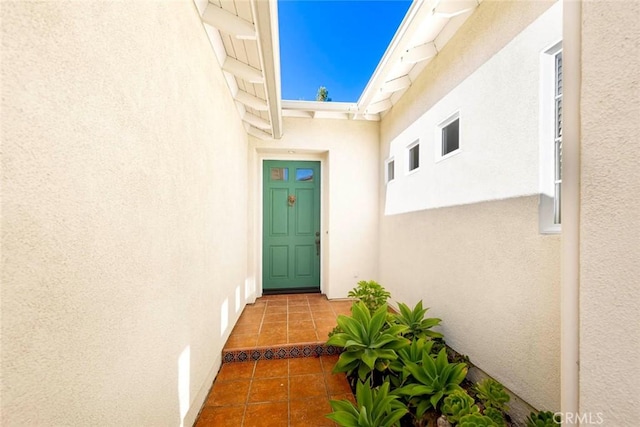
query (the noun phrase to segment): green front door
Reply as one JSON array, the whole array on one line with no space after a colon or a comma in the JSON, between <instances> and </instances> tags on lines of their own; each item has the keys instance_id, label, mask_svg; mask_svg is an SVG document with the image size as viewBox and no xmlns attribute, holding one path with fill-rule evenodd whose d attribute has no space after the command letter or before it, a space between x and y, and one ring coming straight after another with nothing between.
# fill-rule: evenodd
<instances>
[{"instance_id":1,"label":"green front door","mask_svg":"<svg viewBox=\"0 0 640 427\"><path fill-rule=\"evenodd\" d=\"M292 292L319 292L320 288L320 162L312 161L263 161L263 210L264 214L263 225L263 293Z\"/></svg>"}]
</instances>

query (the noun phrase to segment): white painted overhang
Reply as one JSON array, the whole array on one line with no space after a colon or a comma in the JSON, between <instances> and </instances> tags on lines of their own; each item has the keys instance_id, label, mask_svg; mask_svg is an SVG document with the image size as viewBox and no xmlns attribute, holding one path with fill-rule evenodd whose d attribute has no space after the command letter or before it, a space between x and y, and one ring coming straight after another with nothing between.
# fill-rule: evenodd
<instances>
[{"instance_id":1,"label":"white painted overhang","mask_svg":"<svg viewBox=\"0 0 640 427\"><path fill-rule=\"evenodd\" d=\"M358 101L354 103L281 100L280 61L279 46L277 0L194 0L237 107L248 133L261 139L280 138L282 134L282 117L329 118L355 120L377 120L393 107L434 57L438 54L483 0L414 0Z\"/></svg>"},{"instance_id":2,"label":"white painted overhang","mask_svg":"<svg viewBox=\"0 0 640 427\"><path fill-rule=\"evenodd\" d=\"M278 35L277 0L194 0L215 54L223 71L226 81L248 133L254 136L265 139L271 138L280 139L282 132L279 40Z\"/></svg>"},{"instance_id":3,"label":"white painted overhang","mask_svg":"<svg viewBox=\"0 0 640 427\"><path fill-rule=\"evenodd\" d=\"M357 103L359 111L365 114L383 114L397 102L434 57L438 54L483 0L414 0Z\"/></svg>"}]
</instances>

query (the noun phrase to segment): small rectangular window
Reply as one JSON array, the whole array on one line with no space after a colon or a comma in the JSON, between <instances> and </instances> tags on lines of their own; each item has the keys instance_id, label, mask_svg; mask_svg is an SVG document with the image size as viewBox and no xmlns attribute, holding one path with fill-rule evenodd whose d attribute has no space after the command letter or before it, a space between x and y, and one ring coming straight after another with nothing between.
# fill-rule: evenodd
<instances>
[{"instance_id":1,"label":"small rectangular window","mask_svg":"<svg viewBox=\"0 0 640 427\"><path fill-rule=\"evenodd\" d=\"M307 182L313 181L313 169L296 169L296 181L309 181Z\"/></svg>"},{"instance_id":2,"label":"small rectangular window","mask_svg":"<svg viewBox=\"0 0 640 427\"><path fill-rule=\"evenodd\" d=\"M555 102L554 120L555 124L554 147L554 184L555 188L554 203L554 224L561 225L561 197L562 175L562 123L563 119L562 110L563 74L562 65L562 51L558 51L555 55L554 86Z\"/></svg>"},{"instance_id":3,"label":"small rectangular window","mask_svg":"<svg viewBox=\"0 0 640 427\"><path fill-rule=\"evenodd\" d=\"M288 168L271 168L270 172L270 176L272 181L288 181Z\"/></svg>"},{"instance_id":4,"label":"small rectangular window","mask_svg":"<svg viewBox=\"0 0 640 427\"><path fill-rule=\"evenodd\" d=\"M388 183L394 180L395 176L395 162L393 158L387 161L386 174L386 182Z\"/></svg>"},{"instance_id":5,"label":"small rectangular window","mask_svg":"<svg viewBox=\"0 0 640 427\"><path fill-rule=\"evenodd\" d=\"M446 157L460 151L460 113L456 112L440 123L438 125L436 129L436 162Z\"/></svg>"},{"instance_id":6,"label":"small rectangular window","mask_svg":"<svg viewBox=\"0 0 640 427\"><path fill-rule=\"evenodd\" d=\"M446 155L450 153L459 149L459 118L450 123L442 129L442 156Z\"/></svg>"},{"instance_id":7,"label":"small rectangular window","mask_svg":"<svg viewBox=\"0 0 640 427\"><path fill-rule=\"evenodd\" d=\"M539 219L539 229L542 234L555 234L561 232L562 167L563 147L562 139L563 129L563 70L562 43L560 40L541 54L540 91L540 119L539 142L540 146L539 161L540 184Z\"/></svg>"},{"instance_id":8,"label":"small rectangular window","mask_svg":"<svg viewBox=\"0 0 640 427\"><path fill-rule=\"evenodd\" d=\"M409 172L413 171L419 168L420 164L420 160L419 156L420 152L420 147L419 143L415 143L414 145L409 148L408 169Z\"/></svg>"}]
</instances>

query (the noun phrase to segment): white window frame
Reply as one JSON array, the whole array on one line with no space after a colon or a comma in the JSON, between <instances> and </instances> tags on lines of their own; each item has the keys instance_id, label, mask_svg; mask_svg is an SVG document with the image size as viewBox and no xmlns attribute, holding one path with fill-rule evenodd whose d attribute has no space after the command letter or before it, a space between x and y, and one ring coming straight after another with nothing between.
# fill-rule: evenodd
<instances>
[{"instance_id":1,"label":"white window frame","mask_svg":"<svg viewBox=\"0 0 640 427\"><path fill-rule=\"evenodd\" d=\"M444 160L459 154L462 152L462 131L460 110L458 110L439 123L436 127L435 144L436 153L435 154L436 163ZM457 149L446 154L443 154L443 130L456 120L459 120L458 148Z\"/></svg>"},{"instance_id":2,"label":"white window frame","mask_svg":"<svg viewBox=\"0 0 640 427\"><path fill-rule=\"evenodd\" d=\"M406 174L409 175L413 174L419 171L422 166L421 158L423 150L418 147L418 166L414 169L410 169L411 165L410 163L411 157L411 150L417 146L420 146L420 139L417 139L406 147Z\"/></svg>"},{"instance_id":3,"label":"white window frame","mask_svg":"<svg viewBox=\"0 0 640 427\"><path fill-rule=\"evenodd\" d=\"M385 183L388 184L394 182L396 179L395 174L396 176L396 171L395 158L393 157L389 157L385 162ZM390 180L389 175L389 166L392 162L393 164L394 176Z\"/></svg>"},{"instance_id":4,"label":"white window frame","mask_svg":"<svg viewBox=\"0 0 640 427\"><path fill-rule=\"evenodd\" d=\"M541 53L540 106L540 138L539 142L540 148L540 173L539 230L541 234L556 234L561 232L561 223L555 221L559 213L561 193L561 174L559 177L556 171L561 171L561 159L556 156L556 146L561 143L563 137L557 135L557 127L558 119L556 105L557 100L562 101L562 94L556 95L557 70L556 65L556 56L562 53L562 41L558 41ZM560 196L556 191L560 186Z\"/></svg>"}]
</instances>

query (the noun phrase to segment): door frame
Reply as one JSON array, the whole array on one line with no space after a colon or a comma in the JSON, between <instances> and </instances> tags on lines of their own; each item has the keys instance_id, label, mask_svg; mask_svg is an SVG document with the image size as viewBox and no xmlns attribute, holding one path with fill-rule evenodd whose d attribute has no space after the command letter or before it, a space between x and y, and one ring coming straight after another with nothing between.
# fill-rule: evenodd
<instances>
[{"instance_id":1,"label":"door frame","mask_svg":"<svg viewBox=\"0 0 640 427\"><path fill-rule=\"evenodd\" d=\"M254 170L253 190L257 193L254 199L255 207L253 240L255 257L253 269L255 273L253 277L255 289L255 297L263 296L263 285L262 281L263 271L262 261L263 257L263 205L264 199L263 194L264 184L263 180L264 160L295 161L316 161L320 163L321 178L320 185L320 225L321 239L320 262L320 293L327 294L326 284L328 279L327 265L329 240L328 227L328 210L326 209L328 201L328 151L321 151L301 153L291 153L286 150L262 151L256 150L255 154L256 166Z\"/></svg>"}]
</instances>

